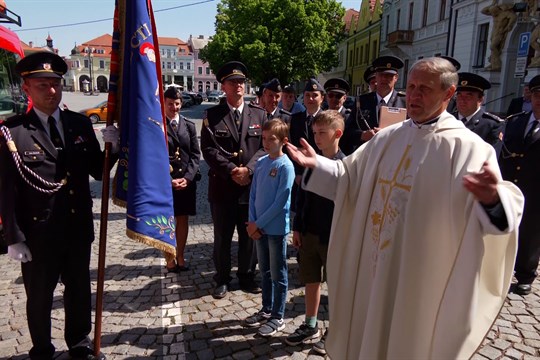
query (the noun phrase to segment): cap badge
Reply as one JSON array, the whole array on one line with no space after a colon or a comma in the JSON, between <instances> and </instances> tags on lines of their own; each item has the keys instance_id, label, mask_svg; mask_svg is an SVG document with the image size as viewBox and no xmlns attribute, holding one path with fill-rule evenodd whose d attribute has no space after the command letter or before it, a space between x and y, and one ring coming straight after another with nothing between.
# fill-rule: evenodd
<instances>
[{"instance_id":1,"label":"cap badge","mask_svg":"<svg viewBox=\"0 0 540 360\"><path fill-rule=\"evenodd\" d=\"M49 63L44 63L43 65L43 69L46 70L51 70L51 64Z\"/></svg>"},{"instance_id":2,"label":"cap badge","mask_svg":"<svg viewBox=\"0 0 540 360\"><path fill-rule=\"evenodd\" d=\"M466 86L468 83L468 81L466 80L462 80L461 83L462 86Z\"/></svg>"},{"instance_id":3,"label":"cap badge","mask_svg":"<svg viewBox=\"0 0 540 360\"><path fill-rule=\"evenodd\" d=\"M391 68L391 63L387 63L386 66L387 68Z\"/></svg>"},{"instance_id":4,"label":"cap badge","mask_svg":"<svg viewBox=\"0 0 540 360\"><path fill-rule=\"evenodd\" d=\"M312 88L315 90L317 88L316 84L312 84Z\"/></svg>"},{"instance_id":5,"label":"cap badge","mask_svg":"<svg viewBox=\"0 0 540 360\"><path fill-rule=\"evenodd\" d=\"M337 89L339 88L339 85L337 84L336 83L334 87Z\"/></svg>"}]
</instances>

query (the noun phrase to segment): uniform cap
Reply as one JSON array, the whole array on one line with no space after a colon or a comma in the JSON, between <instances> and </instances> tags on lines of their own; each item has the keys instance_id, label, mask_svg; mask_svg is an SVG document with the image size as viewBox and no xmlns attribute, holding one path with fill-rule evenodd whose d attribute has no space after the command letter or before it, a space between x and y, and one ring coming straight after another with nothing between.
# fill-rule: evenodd
<instances>
[{"instance_id":1,"label":"uniform cap","mask_svg":"<svg viewBox=\"0 0 540 360\"><path fill-rule=\"evenodd\" d=\"M292 84L288 84L283 87L283 92L288 93L290 93L295 94L296 92L293 84L291 83Z\"/></svg>"},{"instance_id":2,"label":"uniform cap","mask_svg":"<svg viewBox=\"0 0 540 360\"><path fill-rule=\"evenodd\" d=\"M540 75L536 75L538 76L533 77L529 83L529 89L531 92L540 91Z\"/></svg>"},{"instance_id":3,"label":"uniform cap","mask_svg":"<svg viewBox=\"0 0 540 360\"><path fill-rule=\"evenodd\" d=\"M264 85L264 88L271 90L277 93L278 92L282 92L282 88L280 82L277 78L274 78L272 79Z\"/></svg>"},{"instance_id":4,"label":"uniform cap","mask_svg":"<svg viewBox=\"0 0 540 360\"><path fill-rule=\"evenodd\" d=\"M367 68L364 73L363 78L366 83L369 83L372 78L375 77L375 72L376 74L375 68L372 66L371 66Z\"/></svg>"},{"instance_id":5,"label":"uniform cap","mask_svg":"<svg viewBox=\"0 0 540 360\"><path fill-rule=\"evenodd\" d=\"M331 78L325 82L324 87L326 91L327 92L331 92L329 91L345 94L349 92L350 91L350 87L348 83L343 79L339 78Z\"/></svg>"},{"instance_id":6,"label":"uniform cap","mask_svg":"<svg viewBox=\"0 0 540 360\"><path fill-rule=\"evenodd\" d=\"M399 69L403 68L404 64L400 58L393 56L381 56L373 61L372 65L375 69L376 72L379 72L393 74L397 74Z\"/></svg>"},{"instance_id":7,"label":"uniform cap","mask_svg":"<svg viewBox=\"0 0 540 360\"><path fill-rule=\"evenodd\" d=\"M226 80L241 79L246 79L247 70L246 66L242 63L237 61L232 61L223 65L219 70L216 75L216 77L221 84Z\"/></svg>"},{"instance_id":8,"label":"uniform cap","mask_svg":"<svg viewBox=\"0 0 540 360\"><path fill-rule=\"evenodd\" d=\"M21 59L15 66L15 71L23 78L41 78L45 77L52 78L61 78L67 71L67 65L61 57L51 52L36 52Z\"/></svg>"},{"instance_id":9,"label":"uniform cap","mask_svg":"<svg viewBox=\"0 0 540 360\"><path fill-rule=\"evenodd\" d=\"M450 56L446 56L444 55L440 57L450 62L456 69L456 71L459 71L461 67L461 65L459 61L454 58Z\"/></svg>"},{"instance_id":10,"label":"uniform cap","mask_svg":"<svg viewBox=\"0 0 540 360\"><path fill-rule=\"evenodd\" d=\"M487 89L492 88L490 82L481 76L473 73L463 72L458 73L459 78L457 86L457 91L478 91L482 93Z\"/></svg>"},{"instance_id":11,"label":"uniform cap","mask_svg":"<svg viewBox=\"0 0 540 360\"><path fill-rule=\"evenodd\" d=\"M322 85L314 78L311 78L307 80L305 84L304 91L319 91L322 93L326 92L325 91Z\"/></svg>"}]
</instances>

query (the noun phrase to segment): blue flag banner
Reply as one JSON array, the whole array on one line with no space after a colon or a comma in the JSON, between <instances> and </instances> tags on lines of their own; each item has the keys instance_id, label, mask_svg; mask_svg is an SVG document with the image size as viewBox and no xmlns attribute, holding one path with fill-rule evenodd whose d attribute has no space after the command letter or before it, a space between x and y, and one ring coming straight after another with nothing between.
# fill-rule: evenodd
<instances>
[{"instance_id":1,"label":"blue flag banner","mask_svg":"<svg viewBox=\"0 0 540 360\"><path fill-rule=\"evenodd\" d=\"M120 43L122 58L120 69L121 79L121 89L118 94L121 107L120 116L121 148L115 183L115 203L124 204L127 209L127 235L131 238L172 254L175 254L175 229L172 192L164 122L160 98L160 78L158 74L159 58L159 46L153 39L157 39L152 21L150 0L125 0L125 20Z\"/></svg>"}]
</instances>

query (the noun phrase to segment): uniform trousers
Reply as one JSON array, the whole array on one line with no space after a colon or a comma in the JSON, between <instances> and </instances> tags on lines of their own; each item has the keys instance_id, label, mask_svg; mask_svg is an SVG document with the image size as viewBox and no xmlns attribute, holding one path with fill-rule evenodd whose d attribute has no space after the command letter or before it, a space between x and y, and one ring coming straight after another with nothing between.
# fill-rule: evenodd
<instances>
[{"instance_id":1,"label":"uniform trousers","mask_svg":"<svg viewBox=\"0 0 540 360\"><path fill-rule=\"evenodd\" d=\"M29 354L32 359L52 359L55 349L51 342L51 312L53 305L53 297L55 289L60 279L65 288L63 296L65 315L64 337L68 348L79 346L89 346L91 343L88 336L91 330L91 308L90 263L91 243L80 243L73 242L56 243L49 247L46 253L32 252L33 260L22 264L22 273L27 299L27 319L33 346ZM37 250L44 247L38 246ZM49 239L42 239L44 242ZM33 247L29 246L31 251Z\"/></svg>"},{"instance_id":2,"label":"uniform trousers","mask_svg":"<svg viewBox=\"0 0 540 360\"><path fill-rule=\"evenodd\" d=\"M523 218L519 228L519 233L518 248L515 266L515 274L516 278L520 284L532 284L538 274L537 270L540 258L540 227L538 219L540 212L535 209L527 211L527 204L526 204Z\"/></svg>"},{"instance_id":3,"label":"uniform trousers","mask_svg":"<svg viewBox=\"0 0 540 360\"><path fill-rule=\"evenodd\" d=\"M212 202L210 203L214 229L214 243L213 258L216 271L216 275L214 276L217 286L228 284L231 280L231 247L233 234L236 227L238 238L238 267L237 276L241 286L248 283L254 279L254 273L252 268L254 255L254 244L247 234L246 225L248 218L248 204L228 203L220 203Z\"/></svg>"}]
</instances>

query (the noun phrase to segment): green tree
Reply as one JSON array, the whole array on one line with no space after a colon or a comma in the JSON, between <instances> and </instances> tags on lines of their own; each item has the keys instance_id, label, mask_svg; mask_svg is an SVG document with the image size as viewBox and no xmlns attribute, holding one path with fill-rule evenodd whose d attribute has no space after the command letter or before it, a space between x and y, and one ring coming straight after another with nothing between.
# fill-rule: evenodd
<instances>
[{"instance_id":1,"label":"green tree","mask_svg":"<svg viewBox=\"0 0 540 360\"><path fill-rule=\"evenodd\" d=\"M209 63L215 74L225 62L234 60L241 61L248 67L249 77L256 85L275 77L279 78L283 84L295 80L301 80L328 70L338 64L337 45L344 35L344 8L335 0L221 0L216 17L216 33L212 40L200 53L200 58Z\"/></svg>"}]
</instances>

